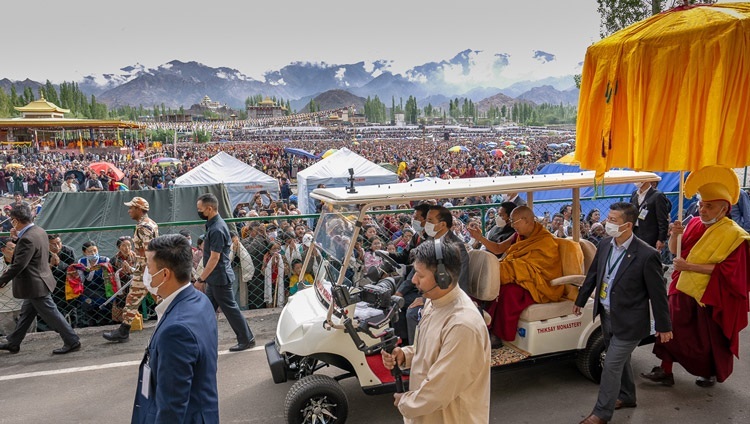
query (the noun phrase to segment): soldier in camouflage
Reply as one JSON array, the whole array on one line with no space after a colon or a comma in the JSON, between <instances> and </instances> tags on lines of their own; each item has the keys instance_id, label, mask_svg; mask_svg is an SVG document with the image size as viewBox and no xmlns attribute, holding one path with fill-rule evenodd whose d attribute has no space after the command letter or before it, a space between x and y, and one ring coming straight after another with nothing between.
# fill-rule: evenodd
<instances>
[{"instance_id":1,"label":"soldier in camouflage","mask_svg":"<svg viewBox=\"0 0 750 424\"><path fill-rule=\"evenodd\" d=\"M158 225L148 217L149 203L141 197L134 197L131 201L124 204L129 207L128 213L131 218L138 222L134 233L133 242L136 259L136 263L131 266L130 264L124 265L132 268L132 281L128 293L123 313L123 322L117 330L103 333L103 337L110 341L123 342L128 340L131 324L137 316L139 306L149 292L143 284L143 273L146 268L145 252L149 242L158 236Z\"/></svg>"}]
</instances>

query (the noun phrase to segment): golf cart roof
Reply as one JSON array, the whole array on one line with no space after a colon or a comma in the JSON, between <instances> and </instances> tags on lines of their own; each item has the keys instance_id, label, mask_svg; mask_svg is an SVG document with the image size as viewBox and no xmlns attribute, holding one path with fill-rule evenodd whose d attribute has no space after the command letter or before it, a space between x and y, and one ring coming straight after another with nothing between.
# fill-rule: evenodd
<instances>
[{"instance_id":1,"label":"golf cart roof","mask_svg":"<svg viewBox=\"0 0 750 424\"><path fill-rule=\"evenodd\" d=\"M349 193L346 187L326 188L317 188L310 194L314 198L333 205L366 204L371 206L396 204L416 200L492 195L501 193L528 192L568 188L573 189L594 186L595 171L584 171L571 173L473 178L444 180L440 179L428 179L417 182L398 183L363 186L355 186L356 193ZM660 177L654 173L617 170L606 172L602 183L608 185L628 183L660 181Z\"/></svg>"}]
</instances>

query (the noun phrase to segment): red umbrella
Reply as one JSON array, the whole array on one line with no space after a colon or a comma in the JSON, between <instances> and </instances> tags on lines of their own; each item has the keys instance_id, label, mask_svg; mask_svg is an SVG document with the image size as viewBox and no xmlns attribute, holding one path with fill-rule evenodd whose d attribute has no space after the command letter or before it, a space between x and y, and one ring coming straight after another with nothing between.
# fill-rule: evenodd
<instances>
[{"instance_id":1,"label":"red umbrella","mask_svg":"<svg viewBox=\"0 0 750 424\"><path fill-rule=\"evenodd\" d=\"M109 173L113 173L117 181L124 179L124 173L118 168L113 164L109 162L96 162L90 164L89 168L96 172L98 175L102 172Z\"/></svg>"},{"instance_id":2,"label":"red umbrella","mask_svg":"<svg viewBox=\"0 0 750 424\"><path fill-rule=\"evenodd\" d=\"M491 154L496 157L502 157L506 154L505 151L504 151L500 149L494 149L490 151Z\"/></svg>"}]
</instances>

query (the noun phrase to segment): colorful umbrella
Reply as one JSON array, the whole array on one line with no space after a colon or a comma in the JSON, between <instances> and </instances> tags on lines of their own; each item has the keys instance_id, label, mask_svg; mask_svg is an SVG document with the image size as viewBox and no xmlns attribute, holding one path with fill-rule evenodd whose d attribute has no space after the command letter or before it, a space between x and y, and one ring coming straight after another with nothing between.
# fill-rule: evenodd
<instances>
[{"instance_id":1,"label":"colorful umbrella","mask_svg":"<svg viewBox=\"0 0 750 424\"><path fill-rule=\"evenodd\" d=\"M331 155L337 152L339 150L337 149L330 149L326 151L321 155L321 158L326 158Z\"/></svg>"},{"instance_id":2,"label":"colorful umbrella","mask_svg":"<svg viewBox=\"0 0 750 424\"><path fill-rule=\"evenodd\" d=\"M560 143L559 146L562 147L566 148L571 147L571 144L566 142L562 142L564 143Z\"/></svg>"},{"instance_id":3,"label":"colorful umbrella","mask_svg":"<svg viewBox=\"0 0 750 424\"><path fill-rule=\"evenodd\" d=\"M485 144L485 147L493 149L498 146L496 142L489 142Z\"/></svg>"},{"instance_id":4,"label":"colorful umbrella","mask_svg":"<svg viewBox=\"0 0 750 424\"><path fill-rule=\"evenodd\" d=\"M505 140L507 141L503 141L502 144L504 146L511 146L516 144L515 142L510 140Z\"/></svg>"},{"instance_id":5,"label":"colorful umbrella","mask_svg":"<svg viewBox=\"0 0 750 424\"><path fill-rule=\"evenodd\" d=\"M551 143L547 145L547 148L552 149L556 149L560 148L560 145L555 143Z\"/></svg>"},{"instance_id":6,"label":"colorful umbrella","mask_svg":"<svg viewBox=\"0 0 750 424\"><path fill-rule=\"evenodd\" d=\"M505 156L506 152L501 149L494 149L490 151L491 154L496 157L501 157Z\"/></svg>"},{"instance_id":7,"label":"colorful umbrella","mask_svg":"<svg viewBox=\"0 0 750 424\"><path fill-rule=\"evenodd\" d=\"M124 178L124 173L117 167L113 164L109 162L94 162L89 165L89 168L96 172L97 174L101 174L103 172L107 174L113 173L115 176L115 180L118 181Z\"/></svg>"},{"instance_id":8,"label":"colorful umbrella","mask_svg":"<svg viewBox=\"0 0 750 424\"><path fill-rule=\"evenodd\" d=\"M515 147L519 150L530 150L530 148L526 145L519 145Z\"/></svg>"},{"instance_id":9,"label":"colorful umbrella","mask_svg":"<svg viewBox=\"0 0 750 424\"><path fill-rule=\"evenodd\" d=\"M354 141L353 140L352 145L360 145L360 142L356 141Z\"/></svg>"},{"instance_id":10,"label":"colorful umbrella","mask_svg":"<svg viewBox=\"0 0 750 424\"><path fill-rule=\"evenodd\" d=\"M529 151L524 151L526 150L522 151L521 151L517 153L520 156L527 156L531 154L531 152Z\"/></svg>"},{"instance_id":11,"label":"colorful umbrella","mask_svg":"<svg viewBox=\"0 0 750 424\"><path fill-rule=\"evenodd\" d=\"M11 164L6 164L6 169L21 169L25 168L24 165L16 163L9 163Z\"/></svg>"},{"instance_id":12,"label":"colorful umbrella","mask_svg":"<svg viewBox=\"0 0 750 424\"><path fill-rule=\"evenodd\" d=\"M123 183L119 182L116 182L115 185L119 191L129 191L129 190L128 186Z\"/></svg>"},{"instance_id":13,"label":"colorful umbrella","mask_svg":"<svg viewBox=\"0 0 750 424\"><path fill-rule=\"evenodd\" d=\"M717 164L730 167L741 167L750 163L750 3L722 3L713 5L682 6L651 17L628 27L594 44L587 49L582 76L576 135L576 159L580 160L582 168L596 170L598 179L610 168L621 167L652 171L690 171Z\"/></svg>"},{"instance_id":14,"label":"colorful umbrella","mask_svg":"<svg viewBox=\"0 0 750 424\"><path fill-rule=\"evenodd\" d=\"M180 160L175 158L167 157L162 157L151 160L152 164L157 164L161 166L168 166L174 164L179 164Z\"/></svg>"},{"instance_id":15,"label":"colorful umbrella","mask_svg":"<svg viewBox=\"0 0 750 424\"><path fill-rule=\"evenodd\" d=\"M454 152L452 153L461 152L468 152L469 149L467 147L463 146L457 146L459 145L455 146L454 146L449 149L448 148L448 152Z\"/></svg>"},{"instance_id":16,"label":"colorful umbrella","mask_svg":"<svg viewBox=\"0 0 750 424\"><path fill-rule=\"evenodd\" d=\"M581 164L575 159L575 152L571 152L571 153L566 154L556 161L556 163L562 164L573 165L577 165Z\"/></svg>"}]
</instances>

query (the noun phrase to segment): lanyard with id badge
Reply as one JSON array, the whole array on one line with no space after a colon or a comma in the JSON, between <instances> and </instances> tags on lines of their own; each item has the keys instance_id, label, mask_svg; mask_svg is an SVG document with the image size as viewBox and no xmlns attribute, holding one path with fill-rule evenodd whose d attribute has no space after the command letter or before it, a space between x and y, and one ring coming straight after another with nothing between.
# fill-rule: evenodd
<instances>
[{"instance_id":1,"label":"lanyard with id badge","mask_svg":"<svg viewBox=\"0 0 750 424\"><path fill-rule=\"evenodd\" d=\"M609 284L611 280L612 273L621 261L627 252L627 249L623 250L621 254L617 257L614 263L611 263L612 253L616 248L612 247L609 252L605 265L605 274L601 284L600 297L601 300L606 300L609 292Z\"/></svg>"},{"instance_id":2,"label":"lanyard with id badge","mask_svg":"<svg viewBox=\"0 0 750 424\"><path fill-rule=\"evenodd\" d=\"M145 399L149 399L150 395L150 389L151 369L149 364L150 360L150 350L151 342L159 329L158 323L154 332L149 340L145 349L145 353L144 357L142 361L142 375L141 390L141 394Z\"/></svg>"}]
</instances>

